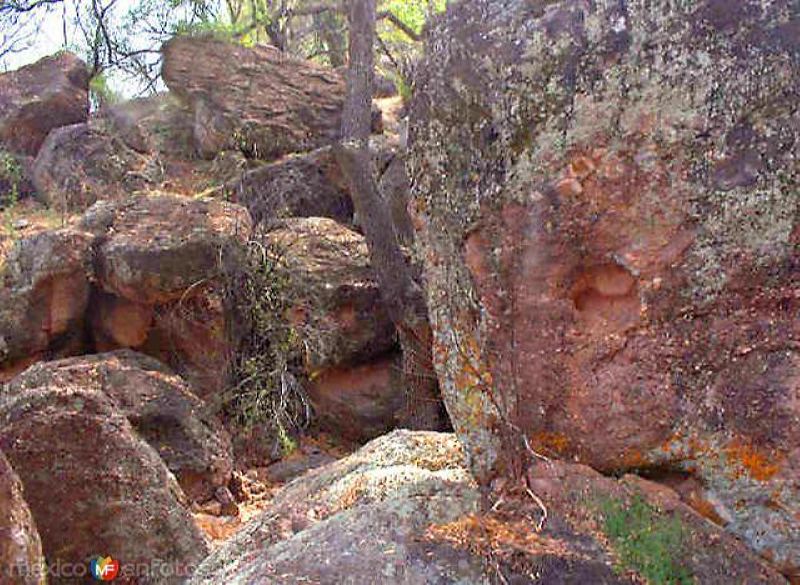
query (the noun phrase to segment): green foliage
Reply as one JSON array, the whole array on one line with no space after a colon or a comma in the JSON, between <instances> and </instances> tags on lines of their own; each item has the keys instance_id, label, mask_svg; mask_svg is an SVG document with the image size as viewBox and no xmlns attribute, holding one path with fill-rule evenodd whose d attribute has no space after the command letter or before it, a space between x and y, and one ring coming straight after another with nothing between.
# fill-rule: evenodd
<instances>
[{"instance_id":1,"label":"green foliage","mask_svg":"<svg viewBox=\"0 0 800 585\"><path fill-rule=\"evenodd\" d=\"M387 10L391 12L416 33L420 35L427 19L429 2L426 0L384 0L380 5L380 10ZM433 8L436 13L440 13L444 11L446 7L446 0L436 0L433 4ZM395 29L396 33L387 32L383 33L393 37L397 34L403 35L403 33Z\"/></svg>"},{"instance_id":2,"label":"green foliage","mask_svg":"<svg viewBox=\"0 0 800 585\"><path fill-rule=\"evenodd\" d=\"M5 150L0 149L0 189L0 204L4 203L9 206L15 205L19 198L19 190L22 179L22 169L16 157L12 154Z\"/></svg>"},{"instance_id":3,"label":"green foliage","mask_svg":"<svg viewBox=\"0 0 800 585\"><path fill-rule=\"evenodd\" d=\"M691 575L687 569L678 562L683 548L683 527L678 517L665 518L641 497L637 496L627 505L623 502L612 499L602 502L601 507L604 518L604 530L617 554L622 568L636 571L652 585L681 585L693 583Z\"/></svg>"},{"instance_id":4,"label":"green foliage","mask_svg":"<svg viewBox=\"0 0 800 585\"><path fill-rule=\"evenodd\" d=\"M96 107L102 105L109 105L121 102L122 100L121 96L110 87L108 77L101 73L96 75L90 80L89 87L91 99L93 103Z\"/></svg>"},{"instance_id":5,"label":"green foliage","mask_svg":"<svg viewBox=\"0 0 800 585\"><path fill-rule=\"evenodd\" d=\"M254 240L245 248L226 251L224 273L226 307L232 316L229 325L229 336L235 349L229 374L230 388L225 392L222 409L247 430L257 425L265 425L273 429L284 453L295 449L291 434L309 424L311 411L303 389L302 346L294 329L286 316L291 306L289 292L289 274L283 265L281 251L274 248L267 248Z\"/></svg>"}]
</instances>

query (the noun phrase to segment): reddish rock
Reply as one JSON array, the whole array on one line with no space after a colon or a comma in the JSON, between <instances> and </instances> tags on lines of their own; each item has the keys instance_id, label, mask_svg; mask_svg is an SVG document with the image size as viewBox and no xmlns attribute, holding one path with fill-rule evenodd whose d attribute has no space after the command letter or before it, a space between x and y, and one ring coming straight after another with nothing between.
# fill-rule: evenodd
<instances>
[{"instance_id":1,"label":"reddish rock","mask_svg":"<svg viewBox=\"0 0 800 585\"><path fill-rule=\"evenodd\" d=\"M315 407L315 413L321 425L337 435L353 441L363 442L374 438L399 426L402 421L407 399L402 373L402 360L397 356L390 356L359 365L328 368L315 377L309 387L309 396Z\"/></svg>"},{"instance_id":2,"label":"reddish rock","mask_svg":"<svg viewBox=\"0 0 800 585\"><path fill-rule=\"evenodd\" d=\"M45 568L39 536L32 516L25 500L21 482L3 454L0 451L0 578L5 585L42 585L45 581Z\"/></svg>"},{"instance_id":3,"label":"reddish rock","mask_svg":"<svg viewBox=\"0 0 800 585\"><path fill-rule=\"evenodd\" d=\"M160 170L156 162L130 148L119 138L105 127L101 120L93 120L89 123L77 124L53 130L43 143L34 163L32 172L38 198L47 205L63 213L81 212L100 200L118 200L126 198L130 193L156 185L160 176Z\"/></svg>"},{"instance_id":4,"label":"reddish rock","mask_svg":"<svg viewBox=\"0 0 800 585\"><path fill-rule=\"evenodd\" d=\"M228 382L229 366L234 353L229 340L227 322L229 318L225 311L222 287L218 282L203 287L195 294L186 299L158 306L154 310L152 325L145 342L139 349L167 364L190 383L192 387L201 398L211 401L218 400L220 391L226 388Z\"/></svg>"},{"instance_id":5,"label":"reddish rock","mask_svg":"<svg viewBox=\"0 0 800 585\"><path fill-rule=\"evenodd\" d=\"M201 290L201 286L219 273L220 252L225 246L246 241L250 234L251 224L248 212L239 206L209 199L195 199L163 194L148 196L135 196L119 202L99 202L83 216L80 225L101 239L96 251L97 277L99 287L104 291L140 304L158 305L188 298Z\"/></svg>"},{"instance_id":6,"label":"reddish rock","mask_svg":"<svg viewBox=\"0 0 800 585\"><path fill-rule=\"evenodd\" d=\"M207 405L197 398L185 382L156 360L129 350L112 352L36 364L16 377L4 391L11 395L46 386L78 388L82 391L102 393L114 401L116 412L127 418L137 433L156 450L189 498L196 501L204 501L213 498L217 489L226 486L231 477L232 467L230 439Z\"/></svg>"},{"instance_id":7,"label":"reddish rock","mask_svg":"<svg viewBox=\"0 0 800 585\"><path fill-rule=\"evenodd\" d=\"M44 58L32 64L11 72L0 75L0 142L9 150L35 156L50 131L59 127L83 122L87 119L89 107L88 91L89 75L87 66L73 54L63 51L57 55Z\"/></svg>"},{"instance_id":8,"label":"reddish rock","mask_svg":"<svg viewBox=\"0 0 800 585\"><path fill-rule=\"evenodd\" d=\"M162 576L143 577L137 582L182 583L189 571L208 553L207 544L183 504L184 496L175 480L154 449L139 437L119 409L117 402L100 392L67 385L54 385L11 392L5 388L0 399L0 445L23 483L25 496L40 532L44 553L50 566L84 565L97 554L109 555L125 566L138 565L158 568L154 562L175 572ZM74 583L73 579L63 575L49 579L52 584Z\"/></svg>"},{"instance_id":9,"label":"reddish rock","mask_svg":"<svg viewBox=\"0 0 800 585\"><path fill-rule=\"evenodd\" d=\"M164 60L162 75L169 89L187 103L194 113L194 140L198 151L209 158L224 150L240 148L252 157L269 160L286 153L310 150L334 142L339 135L345 87L342 77L334 71L309 62L289 57L272 47L265 46L247 47L207 37L180 36L171 40L163 48Z\"/></svg>"},{"instance_id":10,"label":"reddish rock","mask_svg":"<svg viewBox=\"0 0 800 585\"><path fill-rule=\"evenodd\" d=\"M263 237L263 241L281 262L289 280L285 292L292 307L288 317L303 338L309 370L313 372L332 366L361 363L382 355L395 348L395 330L380 300L380 291L369 261L368 250L363 236L327 218L297 218L282 221Z\"/></svg>"},{"instance_id":11,"label":"reddish rock","mask_svg":"<svg viewBox=\"0 0 800 585\"><path fill-rule=\"evenodd\" d=\"M83 330L84 316L90 293L92 246L93 237L86 232L65 229L40 233L19 241L6 259L0 276L0 370L18 370L18 365L32 360L77 353L84 349Z\"/></svg>"},{"instance_id":12,"label":"reddish rock","mask_svg":"<svg viewBox=\"0 0 800 585\"><path fill-rule=\"evenodd\" d=\"M790 574L800 569L800 436L798 390L800 319L798 230L797 92L800 82L796 43L797 13L786 0L775 3L705 1L654 11L639 6L480 0L457 5L436 28L417 82L410 137L415 212L423 240L438 375L453 423L470 450L476 474L483 480L506 473L525 457L520 432L540 451L577 459L603 470L679 468L699 476L733 532Z\"/></svg>"}]
</instances>

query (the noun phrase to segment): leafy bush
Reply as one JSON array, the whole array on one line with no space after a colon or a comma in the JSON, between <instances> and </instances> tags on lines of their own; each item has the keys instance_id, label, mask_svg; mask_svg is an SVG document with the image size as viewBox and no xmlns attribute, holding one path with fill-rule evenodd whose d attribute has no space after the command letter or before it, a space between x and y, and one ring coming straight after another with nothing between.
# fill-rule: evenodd
<instances>
[{"instance_id":1,"label":"leafy bush","mask_svg":"<svg viewBox=\"0 0 800 585\"><path fill-rule=\"evenodd\" d=\"M683 526L677 517L666 518L640 497L635 497L628 506L617 500L607 500L601 504L604 520L604 531L609 538L623 568L636 571L652 585L680 585L693 583L690 573L679 561L683 546Z\"/></svg>"}]
</instances>

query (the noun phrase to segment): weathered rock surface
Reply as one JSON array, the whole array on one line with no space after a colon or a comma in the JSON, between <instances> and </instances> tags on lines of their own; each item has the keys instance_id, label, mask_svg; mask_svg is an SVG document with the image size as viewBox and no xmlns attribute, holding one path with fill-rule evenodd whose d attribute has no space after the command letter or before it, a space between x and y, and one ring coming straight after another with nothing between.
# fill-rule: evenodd
<instances>
[{"instance_id":1,"label":"weathered rock surface","mask_svg":"<svg viewBox=\"0 0 800 585\"><path fill-rule=\"evenodd\" d=\"M83 323L90 292L92 245L93 238L89 233L69 229L41 233L19 241L6 259L0 277L0 372L16 369L27 362L75 352L83 347Z\"/></svg>"},{"instance_id":2,"label":"weathered rock surface","mask_svg":"<svg viewBox=\"0 0 800 585\"><path fill-rule=\"evenodd\" d=\"M97 276L99 287L104 291L140 304L157 305L190 297L193 289L200 293L200 285L219 274L220 253L227 244L246 241L250 233L251 223L247 210L235 205L209 199L194 199L165 194L146 196L135 196L119 202L99 202L82 217L80 226L102 239L96 250Z\"/></svg>"},{"instance_id":3,"label":"weathered rock surface","mask_svg":"<svg viewBox=\"0 0 800 585\"><path fill-rule=\"evenodd\" d=\"M261 237L281 261L290 279L286 295L294 301L289 318L305 339L309 368L314 371L333 366L364 362L384 354L395 347L395 330L380 300L380 291L369 261L369 252L363 236L328 218L291 218L282 221Z\"/></svg>"},{"instance_id":4,"label":"weathered rock surface","mask_svg":"<svg viewBox=\"0 0 800 585\"><path fill-rule=\"evenodd\" d=\"M226 185L225 190L231 200L246 206L256 224L279 218L290 217L327 217L346 224L351 223L353 218L353 205L345 179L329 146L305 154L293 156L265 165L247 172L238 179Z\"/></svg>"},{"instance_id":5,"label":"weathered rock surface","mask_svg":"<svg viewBox=\"0 0 800 585\"><path fill-rule=\"evenodd\" d=\"M223 150L240 149L253 158L268 160L287 153L311 150L334 142L339 135L345 87L342 77L335 72L309 62L291 58L272 47L258 46L250 48L207 37L176 37L164 45L162 76L169 89L188 104L194 113L194 142L200 154L210 158Z\"/></svg>"},{"instance_id":6,"label":"weathered rock surface","mask_svg":"<svg viewBox=\"0 0 800 585\"><path fill-rule=\"evenodd\" d=\"M407 400L405 382L402 373L402 357L398 354L391 354L362 364L327 368L316 375L308 387L309 396L315 407L316 416L321 426L337 436L356 442L364 442L403 425Z\"/></svg>"},{"instance_id":7,"label":"weathered rock surface","mask_svg":"<svg viewBox=\"0 0 800 585\"><path fill-rule=\"evenodd\" d=\"M163 195L134 196L118 202L99 202L82 217L80 225L98 238L95 253L97 291L93 298L94 313L91 322L94 341L100 352L123 347L135 348L164 362L191 383L198 395L205 399L222 389L231 352L228 342L219 278L229 247L243 244L250 237L251 223L248 212L238 205L212 200Z\"/></svg>"},{"instance_id":8,"label":"weathered rock surface","mask_svg":"<svg viewBox=\"0 0 800 585\"><path fill-rule=\"evenodd\" d=\"M50 131L56 128L82 122L87 119L89 108L88 88L89 74L86 65L73 54L66 52L46 58L14 71L0 75L0 143L8 150L35 156Z\"/></svg>"},{"instance_id":9,"label":"weathered rock surface","mask_svg":"<svg viewBox=\"0 0 800 585\"><path fill-rule=\"evenodd\" d=\"M153 96L135 99L112 105L100 112L120 138L129 148L143 154L156 152L170 155L177 158L190 159L195 155L192 136L193 116L191 111L170 93L160 93Z\"/></svg>"},{"instance_id":10,"label":"weathered rock surface","mask_svg":"<svg viewBox=\"0 0 800 585\"><path fill-rule=\"evenodd\" d=\"M449 411L481 480L501 472L521 446L503 443L498 432L506 415L539 449L575 458L604 470L649 467L678 467L700 476L729 529L790 574L800 573L800 401L800 298L798 294L800 219L798 144L798 14L791 1L726 3L712 0L655 9L638 5L480 0L456 5L434 31L418 82L411 118L411 167L417 219L422 227L438 374Z\"/></svg>"},{"instance_id":11,"label":"weathered rock surface","mask_svg":"<svg viewBox=\"0 0 800 585\"><path fill-rule=\"evenodd\" d=\"M84 563L97 554L110 555L125 565L151 567L154 572L140 577L138 583L182 583L187 574L208 552L207 544L182 503L185 498L174 478L157 454L135 431L118 409L117 403L103 393L71 386L52 385L12 392L4 389L0 398L0 445L22 481L26 498L38 526L44 552L50 567ZM75 583L74 578L63 575L51 577L50 584Z\"/></svg>"},{"instance_id":12,"label":"weathered rock surface","mask_svg":"<svg viewBox=\"0 0 800 585\"><path fill-rule=\"evenodd\" d=\"M456 569L463 583L481 582L482 563L465 553L432 554L436 549L417 542L431 523L452 521L477 509L478 494L461 462L461 451L455 437L430 433L397 432L372 442L352 456L313 471L290 484L277 495L272 505L202 564L195 575L193 583L214 584L299 582L350 583L390 582L409 583L447 583L445 576Z\"/></svg>"},{"instance_id":13,"label":"weathered rock surface","mask_svg":"<svg viewBox=\"0 0 800 585\"><path fill-rule=\"evenodd\" d=\"M217 489L228 485L232 473L231 445L228 435L203 402L196 397L186 383L158 361L128 349L113 352L72 358L36 364L15 378L4 392L11 395L43 387L68 387L90 392L103 393L115 403L115 411L128 419L135 431L155 449L168 468L176 477L185 494L192 500L203 501L213 498Z\"/></svg>"},{"instance_id":14,"label":"weathered rock surface","mask_svg":"<svg viewBox=\"0 0 800 585\"><path fill-rule=\"evenodd\" d=\"M510 582L522 582L526 573L536 572L541 583L640 583L630 572L614 572L614 553L602 531L601 503L614 498L624 504L636 496L658 507L660 520L680 523L682 537L673 560L703 583L780 583L783 579L740 543L690 510L671 491L641 480L613 481L583 466L556 463L530 477L533 484L544 495L551 512L543 532L535 533L535 518L516 521L500 504L494 514L478 516L480 493L467 472L459 442L450 434L397 431L373 441L353 455L304 475L278 493L270 507L201 564L192 583L216 584L300 582L341 583L493 583L499 571ZM492 547L498 565L493 567L481 553ZM527 495L518 507L539 509Z\"/></svg>"},{"instance_id":15,"label":"weathered rock surface","mask_svg":"<svg viewBox=\"0 0 800 585\"><path fill-rule=\"evenodd\" d=\"M134 192L157 184L161 173L156 161L141 154L130 148L112 132L107 129L102 120L93 120L89 123L77 124L53 130L45 140L33 165L33 180L39 199L52 208L68 213L85 210L98 200L119 200Z\"/></svg>"},{"instance_id":16,"label":"weathered rock surface","mask_svg":"<svg viewBox=\"0 0 800 585\"><path fill-rule=\"evenodd\" d=\"M0 577L3 583L10 585L40 585L44 582L44 572L45 568L40 539L31 513L25 500L21 483L5 456L0 451Z\"/></svg>"}]
</instances>

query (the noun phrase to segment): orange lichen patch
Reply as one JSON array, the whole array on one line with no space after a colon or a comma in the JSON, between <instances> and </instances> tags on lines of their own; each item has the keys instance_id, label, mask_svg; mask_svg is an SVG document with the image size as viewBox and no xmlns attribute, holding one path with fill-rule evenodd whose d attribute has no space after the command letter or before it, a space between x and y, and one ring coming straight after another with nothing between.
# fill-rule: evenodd
<instances>
[{"instance_id":1,"label":"orange lichen patch","mask_svg":"<svg viewBox=\"0 0 800 585\"><path fill-rule=\"evenodd\" d=\"M629 449L623 456L623 466L629 468L645 467L648 463L648 460L642 452L636 449Z\"/></svg>"},{"instance_id":2,"label":"orange lichen patch","mask_svg":"<svg viewBox=\"0 0 800 585\"><path fill-rule=\"evenodd\" d=\"M346 487L334 506L334 511L347 510L357 503L362 496L366 494L367 488L366 478L362 476L358 476L351 484Z\"/></svg>"},{"instance_id":3,"label":"orange lichen patch","mask_svg":"<svg viewBox=\"0 0 800 585\"><path fill-rule=\"evenodd\" d=\"M538 451L543 451L560 456L566 453L570 446L570 441L568 437L560 433L544 431L531 434L529 440L532 448Z\"/></svg>"},{"instance_id":4,"label":"orange lichen patch","mask_svg":"<svg viewBox=\"0 0 800 585\"><path fill-rule=\"evenodd\" d=\"M735 441L726 446L725 453L730 461L737 463L743 468L750 477L758 481L767 481L777 474L780 469L780 465L781 455L769 454L750 444Z\"/></svg>"},{"instance_id":5,"label":"orange lichen patch","mask_svg":"<svg viewBox=\"0 0 800 585\"><path fill-rule=\"evenodd\" d=\"M448 543L455 547L469 550L475 555L499 557L508 556L514 553L523 553L535 556L546 555L575 556L563 542L543 535L534 531L529 520L520 520L502 519L491 514L485 516L470 514L450 523L430 526L425 535L426 540Z\"/></svg>"}]
</instances>

